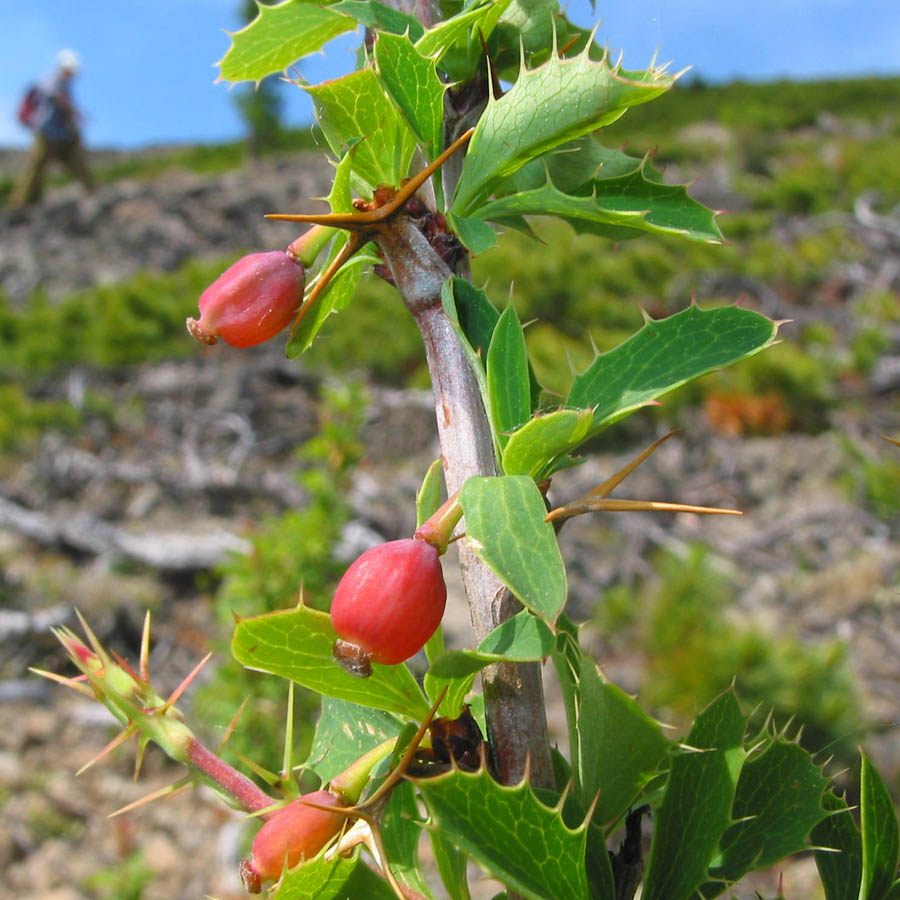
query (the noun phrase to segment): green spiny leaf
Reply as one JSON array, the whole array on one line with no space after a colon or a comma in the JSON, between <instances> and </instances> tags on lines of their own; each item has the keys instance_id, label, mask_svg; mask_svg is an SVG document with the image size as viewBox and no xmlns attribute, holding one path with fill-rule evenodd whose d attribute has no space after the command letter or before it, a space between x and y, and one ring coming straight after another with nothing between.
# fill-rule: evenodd
<instances>
[{"instance_id":1,"label":"green spiny leaf","mask_svg":"<svg viewBox=\"0 0 900 900\"><path fill-rule=\"evenodd\" d=\"M643 900L689 900L708 879L708 869L716 854L720 839L732 822L731 811L741 764L744 758L743 741L745 721L730 690L722 695L699 714L685 742L689 748L676 753L673 757L661 804L655 815L655 824L642 894Z\"/></svg>"},{"instance_id":2,"label":"green spiny leaf","mask_svg":"<svg viewBox=\"0 0 900 900\"><path fill-rule=\"evenodd\" d=\"M428 30L416 43L417 49L422 55L440 60L451 48L468 45L472 35L480 34L487 40L503 12L509 4L510 0L488 0L439 23Z\"/></svg>"},{"instance_id":3,"label":"green spiny leaf","mask_svg":"<svg viewBox=\"0 0 900 900\"><path fill-rule=\"evenodd\" d=\"M597 357L587 370L576 376L566 402L567 407L594 409L593 422L587 437L593 436L606 426L669 391L695 378L758 352L774 341L778 325L755 312L734 306L705 310L693 306L663 320L648 320L641 330L616 348Z\"/></svg>"},{"instance_id":4,"label":"green spiny leaf","mask_svg":"<svg viewBox=\"0 0 900 900\"><path fill-rule=\"evenodd\" d=\"M282 72L294 62L319 50L330 40L357 27L357 23L351 17L335 11L326 5L302 0L286 0L276 5L260 4L258 16L240 31L231 34L232 45L218 64L220 68L220 79L235 82L247 80L258 81L269 75Z\"/></svg>"},{"instance_id":5,"label":"green spiny leaf","mask_svg":"<svg viewBox=\"0 0 900 900\"><path fill-rule=\"evenodd\" d=\"M831 792L826 792L823 797L823 805L831 814L816 826L811 833L811 839L816 848L815 859L827 900L858 900L862 873L862 848L860 831L846 802Z\"/></svg>"},{"instance_id":6,"label":"green spiny leaf","mask_svg":"<svg viewBox=\"0 0 900 900\"><path fill-rule=\"evenodd\" d=\"M319 775L323 782L327 782L345 769L362 755L390 738L397 737L405 724L391 713L323 695L321 702L321 711L316 726L312 744L305 766Z\"/></svg>"},{"instance_id":7,"label":"green spiny leaf","mask_svg":"<svg viewBox=\"0 0 900 900\"><path fill-rule=\"evenodd\" d=\"M267 896L268 900L345 900L349 897L371 900L396 900L396 896L385 879L381 877L364 862L357 851L352 857L327 861L322 857L300 864L283 875L282 880L273 887Z\"/></svg>"},{"instance_id":8,"label":"green spiny leaf","mask_svg":"<svg viewBox=\"0 0 900 900\"><path fill-rule=\"evenodd\" d=\"M328 614L302 606L295 609L277 612L241 620L236 626L232 642L232 650L236 659L247 667L290 679L318 693L398 714L404 718L424 719L430 707L405 663L392 666L373 664L370 678L360 679L350 674L333 661L332 647L337 637Z\"/></svg>"},{"instance_id":9,"label":"green spiny leaf","mask_svg":"<svg viewBox=\"0 0 900 900\"><path fill-rule=\"evenodd\" d=\"M508 304L494 328L486 360L486 375L492 418L501 447L505 447L509 434L529 420L531 413L531 392L528 359L523 328L512 304Z\"/></svg>"},{"instance_id":10,"label":"green spiny leaf","mask_svg":"<svg viewBox=\"0 0 900 900\"><path fill-rule=\"evenodd\" d=\"M408 32L413 41L418 40L424 32L424 28L414 17L385 5L375 0L341 0L329 6L331 10L349 15L368 28L375 29L383 33L402 35Z\"/></svg>"},{"instance_id":11,"label":"green spiny leaf","mask_svg":"<svg viewBox=\"0 0 900 900\"><path fill-rule=\"evenodd\" d=\"M505 476L501 477L474 477L467 480L460 495L466 523L467 543L527 608L552 626L564 606L567 594L566 574L553 526L545 521L546 509L542 495L532 479L526 476Z\"/></svg>"},{"instance_id":12,"label":"green spiny leaf","mask_svg":"<svg viewBox=\"0 0 900 900\"><path fill-rule=\"evenodd\" d=\"M586 439L595 417L591 409L561 409L532 418L509 436L502 457L502 469L508 475L520 474L527 475L539 481L560 467L554 464L573 450Z\"/></svg>"},{"instance_id":13,"label":"green spiny leaf","mask_svg":"<svg viewBox=\"0 0 900 900\"><path fill-rule=\"evenodd\" d=\"M678 235L694 240L721 244L722 238L713 212L692 199L683 186L665 184L647 179L640 168L636 172L613 178L599 179L589 184L589 190L577 195L564 193L549 180L536 189L508 195L487 203L478 210L477 217L502 223L511 218L538 215L553 215L569 223L576 231L619 239L647 232Z\"/></svg>"},{"instance_id":14,"label":"green spiny leaf","mask_svg":"<svg viewBox=\"0 0 900 900\"><path fill-rule=\"evenodd\" d=\"M408 36L380 33L375 43L375 59L378 73L388 93L402 112L408 124L422 146L428 159L432 160L442 151L443 97L446 87L438 77L434 60L424 56L416 49ZM435 185L439 185L440 179L435 179Z\"/></svg>"},{"instance_id":15,"label":"green spiny leaf","mask_svg":"<svg viewBox=\"0 0 900 900\"><path fill-rule=\"evenodd\" d=\"M451 208L454 215L465 216L476 214L494 188L528 162L546 152L615 120L629 107L650 100L666 91L675 80L661 71L630 72L611 66L607 59L592 61L586 52L572 59L561 59L555 55L538 68L522 72L513 87L500 98L490 100L470 142L462 173Z\"/></svg>"},{"instance_id":16,"label":"green spiny leaf","mask_svg":"<svg viewBox=\"0 0 900 900\"><path fill-rule=\"evenodd\" d=\"M474 650L463 649L451 651L436 659L429 671L433 677L449 679L459 678L472 674L493 663L503 661L540 661L549 655L554 645L553 634L544 622L525 610L497 626Z\"/></svg>"},{"instance_id":17,"label":"green spiny leaf","mask_svg":"<svg viewBox=\"0 0 900 900\"><path fill-rule=\"evenodd\" d=\"M767 868L791 854L807 848L810 831L828 815L821 802L827 782L808 752L798 744L778 738L746 760L740 772L732 810L734 823L724 835L720 847L720 857L709 870L713 878L727 882L735 882L752 868Z\"/></svg>"},{"instance_id":18,"label":"green spiny leaf","mask_svg":"<svg viewBox=\"0 0 900 900\"><path fill-rule=\"evenodd\" d=\"M603 823L615 820L633 803L646 783L656 774L671 744L662 734L659 724L650 718L634 700L604 678L594 659L580 649L577 638L577 628L564 616L560 616L556 646L552 655L560 682L567 715L574 781L574 795L584 813L596 798L595 821Z\"/></svg>"},{"instance_id":19,"label":"green spiny leaf","mask_svg":"<svg viewBox=\"0 0 900 900\"><path fill-rule=\"evenodd\" d=\"M352 169L371 189L383 184L398 186L407 175L416 143L414 136L397 107L388 97L372 67L366 67L343 77L305 88L312 98L318 122L332 150L341 158L347 147L353 144Z\"/></svg>"},{"instance_id":20,"label":"green spiny leaf","mask_svg":"<svg viewBox=\"0 0 900 900\"><path fill-rule=\"evenodd\" d=\"M571 830L563 821L561 809L546 806L538 800L529 784L524 782L515 787L500 786L484 768L473 774L457 770L432 778L414 780L439 829L454 836L455 842L504 884L531 900L589 900L590 896L585 870L586 824Z\"/></svg>"},{"instance_id":21,"label":"green spiny leaf","mask_svg":"<svg viewBox=\"0 0 900 900\"><path fill-rule=\"evenodd\" d=\"M860 814L862 850L862 871L860 900L886 900L897 876L898 862L900 858L900 830L897 817L890 794L879 774L867 757L863 753L861 762L860 785Z\"/></svg>"}]
</instances>

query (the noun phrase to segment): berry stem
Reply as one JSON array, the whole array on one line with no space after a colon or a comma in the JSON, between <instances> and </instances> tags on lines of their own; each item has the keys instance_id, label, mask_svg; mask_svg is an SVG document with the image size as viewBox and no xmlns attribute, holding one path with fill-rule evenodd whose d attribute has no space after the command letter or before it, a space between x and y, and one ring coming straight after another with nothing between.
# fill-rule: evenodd
<instances>
[{"instance_id":1,"label":"berry stem","mask_svg":"<svg viewBox=\"0 0 900 900\"><path fill-rule=\"evenodd\" d=\"M239 772L194 738L190 738L185 748L188 763L201 777L229 799L231 803L248 813L257 813L274 805L275 801L248 778ZM267 815L263 814L259 818L266 819Z\"/></svg>"}]
</instances>

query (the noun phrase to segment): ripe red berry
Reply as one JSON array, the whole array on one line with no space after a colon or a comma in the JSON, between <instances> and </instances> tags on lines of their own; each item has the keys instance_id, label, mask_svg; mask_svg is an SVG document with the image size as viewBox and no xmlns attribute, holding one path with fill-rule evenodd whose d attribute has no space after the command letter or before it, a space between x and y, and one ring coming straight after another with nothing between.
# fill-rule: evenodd
<instances>
[{"instance_id":1,"label":"ripe red berry","mask_svg":"<svg viewBox=\"0 0 900 900\"><path fill-rule=\"evenodd\" d=\"M403 539L382 544L367 550L347 569L336 590L331 609L331 622L340 638L334 648L336 659L353 673L366 677L370 671L369 661L385 664L397 664L411 657L421 649L440 623L445 608L446 590L437 548L425 540Z\"/></svg>"},{"instance_id":2,"label":"ripe red berry","mask_svg":"<svg viewBox=\"0 0 900 900\"><path fill-rule=\"evenodd\" d=\"M308 801L319 806L342 807L341 801L329 791L319 790L305 795L287 805L266 821L257 833L253 841L250 858L242 862L240 872L247 890L252 893L260 893L262 882L279 879L284 866L292 867L303 861L313 858L341 829L346 820L344 816L306 805L301 801Z\"/></svg>"},{"instance_id":3,"label":"ripe red berry","mask_svg":"<svg viewBox=\"0 0 900 900\"><path fill-rule=\"evenodd\" d=\"M295 316L302 302L305 283L305 273L301 264L291 255L281 250L248 255L237 261L204 290L199 299L200 319L187 318L187 330L201 343L214 344L219 337L233 347L249 347L268 340L288 325Z\"/></svg>"}]
</instances>

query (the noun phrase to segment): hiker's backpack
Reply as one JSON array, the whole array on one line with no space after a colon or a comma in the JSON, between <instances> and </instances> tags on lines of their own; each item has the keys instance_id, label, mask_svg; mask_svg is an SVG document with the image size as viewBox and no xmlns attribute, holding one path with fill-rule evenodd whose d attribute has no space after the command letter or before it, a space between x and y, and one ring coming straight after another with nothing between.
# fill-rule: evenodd
<instances>
[{"instance_id":1,"label":"hiker's backpack","mask_svg":"<svg viewBox=\"0 0 900 900\"><path fill-rule=\"evenodd\" d=\"M33 127L35 117L42 98L42 93L39 85L30 85L22 98L18 108L17 115L18 121L23 125L27 127Z\"/></svg>"}]
</instances>

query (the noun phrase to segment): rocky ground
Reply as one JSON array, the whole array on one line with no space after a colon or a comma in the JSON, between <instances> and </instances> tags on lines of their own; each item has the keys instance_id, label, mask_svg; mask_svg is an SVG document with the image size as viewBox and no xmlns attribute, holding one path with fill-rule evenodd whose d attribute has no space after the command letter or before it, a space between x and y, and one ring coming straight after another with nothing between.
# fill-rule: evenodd
<instances>
[{"instance_id":1,"label":"rocky ground","mask_svg":"<svg viewBox=\"0 0 900 900\"><path fill-rule=\"evenodd\" d=\"M0 866L9 895L37 900L238 898L244 896L235 875L247 827L200 790L111 819L107 814L179 776L152 751L138 784L131 779L132 755L121 751L77 779L74 774L111 736L110 722L83 698L29 676L28 665L63 672L65 664L48 633L49 625L73 624L72 607L79 606L99 632L133 657L144 608L155 608L153 667L173 687L211 646L209 597L196 580L227 552L245 552L253 521L304 503L291 450L315 432L320 376L283 360L277 347L243 353L219 347L187 359L114 371L72 370L49 389L76 402L90 390L109 397L115 416L86 413L84 429L72 439L49 431L27 457L0 461ZM897 528L861 509L835 483L847 461L840 436L849 434L873 459L885 454L877 434L900 432L899 410L882 394L871 398L865 419L840 413L824 434L745 439L718 434L699 412L687 433L668 442L630 480L624 496L740 507L742 519L622 515L567 524L564 545L571 577L573 618L588 619L605 588L644 574L648 553L662 546L679 555L695 542L708 544L714 565L727 572L739 595L734 620L810 641L836 637L846 640L868 721L895 722L900 662L900 549ZM172 268L191 256L284 243L260 212L309 207L303 198L324 194L327 171L302 159L282 159L212 179L177 172L151 182L126 182L102 187L90 198L70 186L54 192L43 207L21 214L0 213L0 283L14 302L40 283L52 298L80 285L120 279L139 268ZM409 532L412 497L421 475L438 452L428 393L372 389L365 435L368 456L354 478L350 546ZM648 442L645 434L632 446L599 453L555 480L554 497L573 498L606 478ZM615 648L594 632L595 649L609 676L630 691L638 689L642 659ZM889 780L900 778L900 746L897 727L871 737L870 751ZM466 614L456 579L452 581L448 629L451 641L466 641ZM786 884L788 897L809 897L809 863L800 863ZM564 741L562 712L548 681L553 736Z\"/></svg>"}]
</instances>

